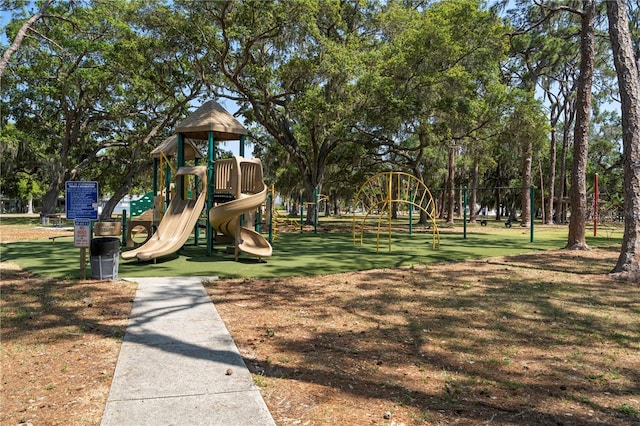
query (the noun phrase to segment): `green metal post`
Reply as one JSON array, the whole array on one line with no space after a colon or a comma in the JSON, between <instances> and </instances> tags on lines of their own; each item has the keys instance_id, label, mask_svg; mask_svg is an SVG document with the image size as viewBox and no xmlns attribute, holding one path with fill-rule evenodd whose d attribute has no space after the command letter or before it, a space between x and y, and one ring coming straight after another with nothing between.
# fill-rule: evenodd
<instances>
[{"instance_id":1,"label":"green metal post","mask_svg":"<svg viewBox=\"0 0 640 426\"><path fill-rule=\"evenodd\" d=\"M273 197L272 193L268 193L269 219L269 228L268 239L270 244L274 243L273 242Z\"/></svg>"},{"instance_id":2,"label":"green metal post","mask_svg":"<svg viewBox=\"0 0 640 426\"><path fill-rule=\"evenodd\" d=\"M185 165L184 144L184 134L180 133L178 134L177 155L177 165L176 170ZM179 195L180 199L184 199L185 192L185 188L184 183L185 180L183 174L179 178L179 185L177 181L176 183L181 192Z\"/></svg>"},{"instance_id":3,"label":"green metal post","mask_svg":"<svg viewBox=\"0 0 640 426\"><path fill-rule=\"evenodd\" d=\"M157 206L155 200L158 195L158 178L159 158L153 157L153 173L152 190L153 194L152 205L153 215L152 222L154 227L156 226L155 219L157 217L155 211Z\"/></svg>"},{"instance_id":4,"label":"green metal post","mask_svg":"<svg viewBox=\"0 0 640 426\"><path fill-rule=\"evenodd\" d=\"M154 196L157 195L158 191L158 175L159 159L157 158L153 158L153 188L152 188Z\"/></svg>"},{"instance_id":5,"label":"green metal post","mask_svg":"<svg viewBox=\"0 0 640 426\"><path fill-rule=\"evenodd\" d=\"M165 210L168 205L170 201L171 193L171 169L168 163L165 167Z\"/></svg>"},{"instance_id":6,"label":"green metal post","mask_svg":"<svg viewBox=\"0 0 640 426\"><path fill-rule=\"evenodd\" d=\"M464 210L463 217L463 238L466 239L467 237L467 202L468 192L467 188L463 188L463 212Z\"/></svg>"},{"instance_id":7,"label":"green metal post","mask_svg":"<svg viewBox=\"0 0 640 426\"><path fill-rule=\"evenodd\" d=\"M194 230L194 246L198 246L199 244L200 224L200 219L198 218L195 225ZM200 180L196 175L195 178L194 199L198 198L200 194L199 187ZM197 166L199 165L199 159L195 157L194 161L194 165ZM202 189L206 192L208 190L205 188Z\"/></svg>"},{"instance_id":8,"label":"green metal post","mask_svg":"<svg viewBox=\"0 0 640 426\"><path fill-rule=\"evenodd\" d=\"M314 223L314 233L318 234L317 233L318 219L319 214L318 209L319 211L318 198L318 190L317 186L314 190L314 202L315 206Z\"/></svg>"},{"instance_id":9,"label":"green metal post","mask_svg":"<svg viewBox=\"0 0 640 426\"><path fill-rule=\"evenodd\" d=\"M207 196L206 200L207 212L206 228L207 246L207 255L212 257L213 249L213 229L208 218L209 211L213 208L215 185L215 144L213 132L209 130L208 135L208 150L207 173Z\"/></svg>"},{"instance_id":10,"label":"green metal post","mask_svg":"<svg viewBox=\"0 0 640 426\"><path fill-rule=\"evenodd\" d=\"M122 224L122 236L121 238L123 247L126 246L127 225L127 213L126 209L123 209L122 214L122 220L121 218Z\"/></svg>"},{"instance_id":11,"label":"green metal post","mask_svg":"<svg viewBox=\"0 0 640 426\"><path fill-rule=\"evenodd\" d=\"M240 138L239 156L243 157L245 156L245 135L241 135Z\"/></svg>"},{"instance_id":12,"label":"green metal post","mask_svg":"<svg viewBox=\"0 0 640 426\"><path fill-rule=\"evenodd\" d=\"M530 205L531 210L530 215L531 215L530 224L530 242L533 243L534 241L534 229L535 209L534 205L535 193L535 188L532 184L532 186L530 186Z\"/></svg>"}]
</instances>

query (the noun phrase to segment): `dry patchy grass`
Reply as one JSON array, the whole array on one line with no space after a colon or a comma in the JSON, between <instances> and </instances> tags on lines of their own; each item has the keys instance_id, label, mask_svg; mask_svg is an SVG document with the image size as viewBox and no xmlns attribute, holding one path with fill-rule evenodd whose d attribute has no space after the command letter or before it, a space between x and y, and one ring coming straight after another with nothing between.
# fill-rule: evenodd
<instances>
[{"instance_id":1,"label":"dry patchy grass","mask_svg":"<svg viewBox=\"0 0 640 426\"><path fill-rule=\"evenodd\" d=\"M226 280L207 283L206 287L236 341L278 424L397 424L458 424L565 425L604 424L620 426L640 422L640 307L637 287L611 280L606 273L618 254L614 249L579 253L562 251L412 269L378 270L321 277L265 280Z\"/></svg>"},{"instance_id":2,"label":"dry patchy grass","mask_svg":"<svg viewBox=\"0 0 640 426\"><path fill-rule=\"evenodd\" d=\"M24 423L36 425L80 425L99 424L105 405L122 338L127 324L135 288L132 283L118 282L48 280L31 275L4 261L0 270L1 310L1 337L2 381L0 425L13 425Z\"/></svg>"}]
</instances>

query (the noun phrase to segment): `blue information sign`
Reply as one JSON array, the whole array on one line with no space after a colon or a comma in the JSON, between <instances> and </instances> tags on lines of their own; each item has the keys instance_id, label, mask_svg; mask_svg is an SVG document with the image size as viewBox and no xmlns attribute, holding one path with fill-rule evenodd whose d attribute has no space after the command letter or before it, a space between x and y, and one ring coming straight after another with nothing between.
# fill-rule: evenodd
<instances>
[{"instance_id":1,"label":"blue information sign","mask_svg":"<svg viewBox=\"0 0 640 426\"><path fill-rule=\"evenodd\" d=\"M66 193L66 218L70 220L73 219L85 219L98 220L98 186L97 182L91 181L67 181L65 185Z\"/></svg>"}]
</instances>

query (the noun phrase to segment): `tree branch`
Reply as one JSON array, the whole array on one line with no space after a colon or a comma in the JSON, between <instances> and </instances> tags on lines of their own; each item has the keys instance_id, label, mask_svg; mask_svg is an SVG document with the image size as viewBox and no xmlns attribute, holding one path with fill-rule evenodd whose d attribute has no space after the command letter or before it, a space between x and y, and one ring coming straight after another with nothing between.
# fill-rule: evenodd
<instances>
[{"instance_id":1,"label":"tree branch","mask_svg":"<svg viewBox=\"0 0 640 426\"><path fill-rule=\"evenodd\" d=\"M534 4L548 11L541 19L535 22L530 26L526 28L505 34L510 38L528 33L538 27L544 23L552 16L556 13L561 11L565 11L576 14L581 16L585 15L583 11L567 6L562 5L555 7L551 7L547 5L540 1L534 1Z\"/></svg>"},{"instance_id":2,"label":"tree branch","mask_svg":"<svg viewBox=\"0 0 640 426\"><path fill-rule=\"evenodd\" d=\"M27 32L33 24L43 17L45 11L53 2L53 0L45 0L36 14L35 14L22 25L10 47L5 51L0 61L0 78L1 78L8 64L10 59L19 48Z\"/></svg>"}]
</instances>

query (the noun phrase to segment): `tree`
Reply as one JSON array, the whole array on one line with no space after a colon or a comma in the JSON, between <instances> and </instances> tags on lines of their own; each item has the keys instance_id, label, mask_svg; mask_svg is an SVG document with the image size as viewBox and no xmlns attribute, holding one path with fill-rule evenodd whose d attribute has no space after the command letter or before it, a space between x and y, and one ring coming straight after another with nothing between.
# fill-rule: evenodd
<instances>
[{"instance_id":1,"label":"tree","mask_svg":"<svg viewBox=\"0 0 640 426\"><path fill-rule=\"evenodd\" d=\"M631 39L632 49L635 59L637 68L640 74L640 71L640 0L626 0L627 13L629 26L629 30L631 34Z\"/></svg>"},{"instance_id":2,"label":"tree","mask_svg":"<svg viewBox=\"0 0 640 426\"><path fill-rule=\"evenodd\" d=\"M42 195L43 191L40 184L42 178L40 165L44 160L43 150L37 141L30 140L28 134L18 130L14 123L7 123L3 128L0 137L0 165L2 169L0 176L0 187L4 196L10 198L16 198L20 200L28 200L29 213L33 212L33 199Z\"/></svg>"},{"instance_id":3,"label":"tree","mask_svg":"<svg viewBox=\"0 0 640 426\"><path fill-rule=\"evenodd\" d=\"M127 96L122 99L120 121L110 124L123 143L107 149L93 165L91 173L100 180L112 195L103 208L101 219L107 219L123 196L135 189L146 193L151 187L151 159L148 152L166 137L177 121L185 116L190 102L198 98L208 99L205 89L212 82L205 77L211 69L209 57L201 55L201 49L190 42L191 32L181 14L166 6L144 2L125 18L132 31L127 38L118 41L118 54L112 61L118 65L119 84L128 88ZM135 49L138 55L130 56L128 49Z\"/></svg>"},{"instance_id":4,"label":"tree","mask_svg":"<svg viewBox=\"0 0 640 426\"><path fill-rule=\"evenodd\" d=\"M44 0L38 11L23 24L18 31L12 43L5 51L0 59L0 78L1 78L11 58L20 47L23 40L34 23L41 19L45 13L47 8L53 3L53 0Z\"/></svg>"},{"instance_id":5,"label":"tree","mask_svg":"<svg viewBox=\"0 0 640 426\"><path fill-rule=\"evenodd\" d=\"M482 9L478 1L438 2L427 8L410 8L404 3L391 3L376 22L381 43L377 49L365 58L368 70L359 82L360 92L364 94L360 112L359 131L370 135L369 143L372 155L377 155L401 170L410 171L423 179L428 186L437 187L445 183L447 219L453 221L456 201L455 192L457 169L461 164L466 145L486 138L489 128L499 122L503 110L498 102L505 90L500 80L500 62L506 52L505 28L493 13Z\"/></svg>"},{"instance_id":6,"label":"tree","mask_svg":"<svg viewBox=\"0 0 640 426\"><path fill-rule=\"evenodd\" d=\"M576 29L574 13L567 17L563 14L556 13L550 21L554 26L551 32L542 39L548 42L539 54L544 62L549 57L554 58L541 73L539 85L542 89L549 106L549 117L550 129L548 178L546 182L548 193L544 216L545 222L550 225L554 223L554 197L558 199L555 214L559 223L562 215L566 176L566 155L570 140L570 133L573 123L579 52L570 36ZM558 160L558 134L561 142L560 157ZM559 162L560 168L557 180L555 175Z\"/></svg>"},{"instance_id":7,"label":"tree","mask_svg":"<svg viewBox=\"0 0 640 426\"><path fill-rule=\"evenodd\" d=\"M201 46L208 46L225 80L224 87L218 89L218 95L232 99L240 105L240 111L248 124L258 123L270 134L273 140L284 148L290 160L298 167L307 199L312 199L315 188L322 190L327 163L330 155L339 145L349 143L352 135L350 131L354 98L358 96L353 87L359 75L358 63L363 41L367 36L365 24L373 3L365 2L308 1L289 2L183 2L182 6L191 19L192 26L200 28L201 39L194 42ZM308 224L314 219L314 211L310 210L307 217Z\"/></svg>"},{"instance_id":8,"label":"tree","mask_svg":"<svg viewBox=\"0 0 640 426\"><path fill-rule=\"evenodd\" d=\"M79 179L98 180L103 193L112 193L112 198L103 211L103 216L108 216L117 202L129 191L136 180L146 176L144 170L150 168L152 162L148 154L152 147L164 138L174 122L185 114L189 101L201 95L204 83L197 69L199 63L172 38L167 28L176 28L174 24L184 22L160 5L148 6L147 2L92 3L86 7L77 5L50 7L56 18L45 16L32 27L42 35L42 40L26 39L17 54L20 60L10 64L4 77L7 89L2 95L8 107L2 111L32 140L43 146L46 156L41 166L48 188L43 199L43 214L53 213L65 181ZM158 38L158 22L166 25Z\"/></svg>"},{"instance_id":9,"label":"tree","mask_svg":"<svg viewBox=\"0 0 640 426\"><path fill-rule=\"evenodd\" d=\"M532 165L534 154L541 151L548 129L539 103L534 98L532 92L524 92L516 90L514 94L514 110L507 118L505 129L505 135L515 146L509 155L519 154L521 170L517 184L520 188L521 226L525 227L530 226L532 220L531 213L531 205L530 188L532 184Z\"/></svg>"},{"instance_id":10,"label":"tree","mask_svg":"<svg viewBox=\"0 0 640 426\"><path fill-rule=\"evenodd\" d=\"M588 148L589 126L591 110L591 91L593 78L595 57L595 25L596 7L595 0L583 0L583 9L580 13L582 23L581 30L581 46L580 73L577 87L576 120L574 132L573 162L571 176L571 189L570 194L571 212L568 237L566 248L573 250L589 250L586 241L586 232L585 228L587 215L586 178L586 169L588 154Z\"/></svg>"},{"instance_id":11,"label":"tree","mask_svg":"<svg viewBox=\"0 0 640 426\"><path fill-rule=\"evenodd\" d=\"M609 25L609 32L620 93L622 113L624 185L624 207L625 227L621 252L613 272L617 276L638 282L640 278L640 166L640 100L640 75L637 66L637 58L634 57L625 4L622 0L612 0L607 2L607 13Z\"/></svg>"},{"instance_id":12,"label":"tree","mask_svg":"<svg viewBox=\"0 0 640 426\"><path fill-rule=\"evenodd\" d=\"M622 200L624 199L623 192L622 140L622 124L621 117L618 112L605 110L606 111L595 111L592 122L592 128L590 132L589 151L589 161L587 175L587 182L593 182L595 175L599 174L599 200L602 205L599 209L599 214L623 217ZM612 208L619 204L620 208L617 212Z\"/></svg>"},{"instance_id":13,"label":"tree","mask_svg":"<svg viewBox=\"0 0 640 426\"><path fill-rule=\"evenodd\" d=\"M549 120L552 128L546 188L549 192L545 218L549 224L552 218L560 222L564 221L565 201L567 182L565 160L570 157L571 142L576 134L575 117L579 103L576 102L579 77L578 59L586 57L576 45L574 37L584 26L584 18L589 12L589 7L584 4L582 10L577 6L578 2L524 1L515 0L516 8L510 11L512 19L518 30L513 33L512 42L520 60L514 62L511 70L524 84L534 82L543 90L546 104L549 108ZM597 112L599 104L611 96L610 84L613 80L609 49L603 37L594 37L594 62L589 66L597 72L591 72L588 94L591 105L588 112L582 114L581 119L592 111ZM581 128L586 129L585 135L575 148L583 149L582 155L573 158L582 163L579 168L585 171L589 123L588 119L577 125L579 132ZM574 220L578 219L586 207L574 202L572 206ZM584 186L578 178L577 186L571 186L572 190L580 191ZM555 215L551 207L553 198L558 199ZM559 166L558 179L555 179L556 164ZM554 140L557 136L561 145L561 150ZM503 7L513 2L502 2ZM559 150L561 156L556 160L556 155ZM595 4L593 14L595 22Z\"/></svg>"},{"instance_id":14,"label":"tree","mask_svg":"<svg viewBox=\"0 0 640 426\"><path fill-rule=\"evenodd\" d=\"M571 100L575 95L575 77L573 72L576 68L577 49L572 36L577 32L576 19L577 13L561 13L561 8L554 8L546 2L517 1L515 8L509 11L513 23L517 26L517 30L511 33L512 57L508 64L508 72L519 86L534 95L536 88L541 89L546 103L549 107L549 120L551 127L551 134L548 161L549 159L546 187L548 193L544 217L547 223L553 223L553 199L558 194L559 206L557 210L559 215L561 210L565 176L565 162L571 127L570 123L561 121L561 117L567 117L566 110L573 105ZM559 191L555 191L557 156L557 131L564 123L566 131L561 133L563 146L560 162L560 186ZM522 193L523 205L530 196ZM524 181L532 181L530 177L524 177ZM523 212L527 209L523 206Z\"/></svg>"}]
</instances>

